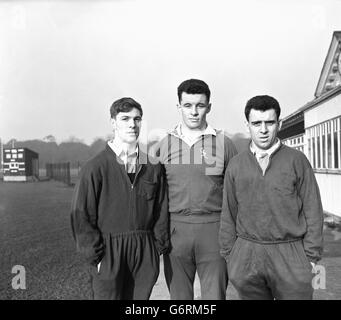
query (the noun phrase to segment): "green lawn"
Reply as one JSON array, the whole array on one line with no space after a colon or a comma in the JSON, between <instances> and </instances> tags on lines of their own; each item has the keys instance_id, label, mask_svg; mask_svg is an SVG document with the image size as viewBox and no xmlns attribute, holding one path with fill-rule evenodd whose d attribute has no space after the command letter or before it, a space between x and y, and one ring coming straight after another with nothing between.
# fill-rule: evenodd
<instances>
[{"instance_id":1,"label":"green lawn","mask_svg":"<svg viewBox=\"0 0 341 320\"><path fill-rule=\"evenodd\" d=\"M90 299L90 284L87 269L80 257L76 252L70 229L69 211L73 188L58 182L46 181L42 182L22 183L8 183L0 182L0 299ZM315 299L341 299L341 240L337 229L325 228L325 256L321 263L326 267L326 289L315 290ZM25 267L26 275L26 290L14 290L11 284L15 274L10 273L14 265L21 265ZM151 299L170 299L164 280L161 263L161 270L158 282L154 288ZM234 299L238 298L233 288L229 286L227 294L227 298ZM198 281L195 281L195 297L200 299L200 289Z\"/></svg>"}]
</instances>

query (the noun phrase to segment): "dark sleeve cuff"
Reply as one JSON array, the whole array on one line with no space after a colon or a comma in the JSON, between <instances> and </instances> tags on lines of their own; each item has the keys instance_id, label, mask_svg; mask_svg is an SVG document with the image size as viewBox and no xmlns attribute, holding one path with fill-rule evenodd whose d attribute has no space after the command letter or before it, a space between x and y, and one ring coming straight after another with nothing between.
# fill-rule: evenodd
<instances>
[{"instance_id":1,"label":"dark sleeve cuff","mask_svg":"<svg viewBox=\"0 0 341 320\"><path fill-rule=\"evenodd\" d=\"M220 255L224 258L227 263L228 260L230 255L230 251L228 251L228 252L224 250L225 251L220 250Z\"/></svg>"},{"instance_id":2,"label":"dark sleeve cuff","mask_svg":"<svg viewBox=\"0 0 341 320\"><path fill-rule=\"evenodd\" d=\"M82 255L84 256L86 261L92 265L96 265L95 266L103 259L105 252L105 248L104 244L101 244L101 245L95 248L92 248L80 250Z\"/></svg>"},{"instance_id":3,"label":"dark sleeve cuff","mask_svg":"<svg viewBox=\"0 0 341 320\"><path fill-rule=\"evenodd\" d=\"M166 243L162 243L162 245L159 241L155 241L156 246L157 250L160 255L169 253L170 251L170 244L168 240Z\"/></svg>"},{"instance_id":4,"label":"dark sleeve cuff","mask_svg":"<svg viewBox=\"0 0 341 320\"><path fill-rule=\"evenodd\" d=\"M322 259L320 258L307 256L307 257L310 263L311 262L315 264Z\"/></svg>"}]
</instances>

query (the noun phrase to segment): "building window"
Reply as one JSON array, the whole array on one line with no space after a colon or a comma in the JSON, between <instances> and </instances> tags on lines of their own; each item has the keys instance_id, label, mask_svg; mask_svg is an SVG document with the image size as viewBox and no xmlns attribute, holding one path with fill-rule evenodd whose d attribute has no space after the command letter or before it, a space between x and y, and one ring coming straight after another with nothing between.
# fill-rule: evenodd
<instances>
[{"instance_id":1,"label":"building window","mask_svg":"<svg viewBox=\"0 0 341 320\"><path fill-rule=\"evenodd\" d=\"M320 140L320 136L319 127L317 131L317 136L316 141L317 139L317 147L316 145L317 151L317 167L320 168L321 166L321 151L320 153L321 147Z\"/></svg>"},{"instance_id":2,"label":"building window","mask_svg":"<svg viewBox=\"0 0 341 320\"><path fill-rule=\"evenodd\" d=\"M315 137L312 137L312 158L311 156L312 164L313 168L316 168L315 155L316 155L315 150Z\"/></svg>"},{"instance_id":3,"label":"building window","mask_svg":"<svg viewBox=\"0 0 341 320\"><path fill-rule=\"evenodd\" d=\"M331 129L330 122L327 122L327 157L328 159L327 168L331 168L332 167L332 163L331 161L332 157L331 142Z\"/></svg>"},{"instance_id":4,"label":"building window","mask_svg":"<svg viewBox=\"0 0 341 320\"><path fill-rule=\"evenodd\" d=\"M332 146L332 166L335 168L339 168L339 163L338 165L339 160L337 144L337 135L338 131L337 120L339 119L334 119L332 122L332 130L331 135L333 143Z\"/></svg>"},{"instance_id":5,"label":"building window","mask_svg":"<svg viewBox=\"0 0 341 320\"><path fill-rule=\"evenodd\" d=\"M11 159L11 154L6 154L6 159Z\"/></svg>"},{"instance_id":6,"label":"building window","mask_svg":"<svg viewBox=\"0 0 341 320\"><path fill-rule=\"evenodd\" d=\"M10 169L18 169L19 168L19 164L14 162L15 163L10 163Z\"/></svg>"},{"instance_id":7,"label":"building window","mask_svg":"<svg viewBox=\"0 0 341 320\"><path fill-rule=\"evenodd\" d=\"M313 127L306 129L307 139L308 143L307 150L307 155L314 169L328 169L332 170L337 169L341 169L341 152L340 148L341 140L341 117L337 117L339 118L329 120L323 123L317 125Z\"/></svg>"},{"instance_id":8,"label":"building window","mask_svg":"<svg viewBox=\"0 0 341 320\"><path fill-rule=\"evenodd\" d=\"M337 138L338 142L338 153L337 151L339 162L338 162L339 164L339 168L341 168L341 116L338 120L338 140Z\"/></svg>"},{"instance_id":9,"label":"building window","mask_svg":"<svg viewBox=\"0 0 341 320\"><path fill-rule=\"evenodd\" d=\"M311 140L309 136L308 137L307 141L308 143L308 151L307 149L308 155L308 159L310 157L311 153Z\"/></svg>"},{"instance_id":10,"label":"building window","mask_svg":"<svg viewBox=\"0 0 341 320\"><path fill-rule=\"evenodd\" d=\"M22 159L23 158L23 154L21 153L19 153L18 156L19 159Z\"/></svg>"},{"instance_id":11,"label":"building window","mask_svg":"<svg viewBox=\"0 0 341 320\"><path fill-rule=\"evenodd\" d=\"M299 135L301 136L296 136L282 141L284 144L289 146L293 148L302 152L304 152L304 139L303 135Z\"/></svg>"},{"instance_id":12,"label":"building window","mask_svg":"<svg viewBox=\"0 0 341 320\"><path fill-rule=\"evenodd\" d=\"M326 166L326 156L325 158L326 152L325 153L326 147L326 124L323 124L322 127L322 147L321 151L322 157L322 168L325 168Z\"/></svg>"}]
</instances>

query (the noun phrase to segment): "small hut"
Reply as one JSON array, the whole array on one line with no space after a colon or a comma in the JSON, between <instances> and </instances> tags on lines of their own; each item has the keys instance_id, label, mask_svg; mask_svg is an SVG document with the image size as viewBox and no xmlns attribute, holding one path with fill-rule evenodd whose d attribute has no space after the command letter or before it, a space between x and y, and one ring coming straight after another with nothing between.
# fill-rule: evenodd
<instances>
[{"instance_id":1,"label":"small hut","mask_svg":"<svg viewBox=\"0 0 341 320\"><path fill-rule=\"evenodd\" d=\"M3 181L29 181L33 180L38 179L39 175L39 154L27 148L4 148L3 153Z\"/></svg>"}]
</instances>

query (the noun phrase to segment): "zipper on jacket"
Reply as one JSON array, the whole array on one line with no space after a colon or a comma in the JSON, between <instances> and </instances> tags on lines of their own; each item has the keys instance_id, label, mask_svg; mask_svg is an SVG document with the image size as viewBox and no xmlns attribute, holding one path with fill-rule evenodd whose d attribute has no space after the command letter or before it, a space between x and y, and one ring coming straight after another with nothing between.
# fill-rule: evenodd
<instances>
[{"instance_id":1,"label":"zipper on jacket","mask_svg":"<svg viewBox=\"0 0 341 320\"><path fill-rule=\"evenodd\" d=\"M134 217L134 213L136 210L136 196L134 192L134 189L138 174L139 174L142 168L142 165L138 165L138 168L134 177L134 179L132 183L131 183L129 178L128 176L129 181L131 184L131 199L130 214L130 223L134 230L138 229L137 228L136 224L136 220Z\"/></svg>"},{"instance_id":2,"label":"zipper on jacket","mask_svg":"<svg viewBox=\"0 0 341 320\"><path fill-rule=\"evenodd\" d=\"M134 177L134 179L131 185L131 189L132 189L134 188L137 177L140 172L142 168L142 165L138 165L138 168L136 173Z\"/></svg>"}]
</instances>

